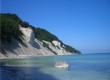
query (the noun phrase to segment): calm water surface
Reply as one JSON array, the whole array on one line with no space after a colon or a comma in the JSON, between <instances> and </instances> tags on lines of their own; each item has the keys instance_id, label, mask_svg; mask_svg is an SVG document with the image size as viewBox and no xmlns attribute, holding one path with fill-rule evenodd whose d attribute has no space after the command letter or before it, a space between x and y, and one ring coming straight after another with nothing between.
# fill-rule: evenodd
<instances>
[{"instance_id":1,"label":"calm water surface","mask_svg":"<svg viewBox=\"0 0 110 80\"><path fill-rule=\"evenodd\" d=\"M1 80L110 80L110 53L105 53L101 54L87 54L77 55L61 56L57 56L39 57L31 57L23 59L17 59L5 60L1 60L1 62L2 64L11 65L10 67L8 66L1 66L0 69L0 74ZM61 60L67 62L69 65L70 66L66 69L58 69L54 67L56 61L58 61Z\"/></svg>"}]
</instances>

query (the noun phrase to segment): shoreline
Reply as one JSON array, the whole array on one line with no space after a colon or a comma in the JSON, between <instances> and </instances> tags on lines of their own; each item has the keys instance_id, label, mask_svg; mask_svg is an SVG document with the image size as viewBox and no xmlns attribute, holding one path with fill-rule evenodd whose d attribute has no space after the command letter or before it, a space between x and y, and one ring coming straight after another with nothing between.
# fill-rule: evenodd
<instances>
[{"instance_id":1,"label":"shoreline","mask_svg":"<svg viewBox=\"0 0 110 80\"><path fill-rule=\"evenodd\" d=\"M15 56L9 57L11 56L7 57L6 56L1 58L0 59L0 60L9 59L25 59L31 57L43 57L56 56L66 56L64 55L18 55L20 56ZM72 55L70 54L65 54L68 55Z\"/></svg>"},{"instance_id":2,"label":"shoreline","mask_svg":"<svg viewBox=\"0 0 110 80\"><path fill-rule=\"evenodd\" d=\"M23 59L23 58L29 58L29 57L42 57L42 56L53 56L53 55L19 55L19 56L13 56L11 57L9 56L7 57L5 56L5 57L0 58L0 60L4 60L4 59ZM55 56L55 55L54 56Z\"/></svg>"}]
</instances>

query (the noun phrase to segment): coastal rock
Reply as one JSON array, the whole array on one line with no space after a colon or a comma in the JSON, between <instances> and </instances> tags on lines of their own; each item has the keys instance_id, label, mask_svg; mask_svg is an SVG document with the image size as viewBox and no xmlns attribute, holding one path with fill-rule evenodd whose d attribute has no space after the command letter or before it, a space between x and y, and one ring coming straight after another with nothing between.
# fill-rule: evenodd
<instances>
[{"instance_id":1,"label":"coastal rock","mask_svg":"<svg viewBox=\"0 0 110 80\"><path fill-rule=\"evenodd\" d=\"M0 43L0 45L2 49L2 51L0 53L0 59L9 58L15 58L19 57L20 58L26 56L31 56L46 55L56 55L52 52L54 52L58 55L61 55L68 54L67 50L66 52L65 50L62 46L61 48L61 43L59 41L55 40L54 39L52 43L47 41L42 40L44 41L43 42L45 42L47 45L48 43L48 45L51 50L50 50L47 48L43 46L42 42L37 39L35 37L34 33L32 29L28 27L29 28L25 28L19 25L19 27L23 34L23 39L21 44L18 40L17 42L17 40L13 39L11 44L6 44ZM2 54L5 53L6 55L6 56Z\"/></svg>"},{"instance_id":2,"label":"coastal rock","mask_svg":"<svg viewBox=\"0 0 110 80\"><path fill-rule=\"evenodd\" d=\"M61 43L59 41L55 40L52 41L52 43L44 40L42 41L44 42L49 45L49 46L52 50L53 51L56 53L58 54L56 55L66 55L70 53L66 51L63 44L63 46L61 46Z\"/></svg>"},{"instance_id":3,"label":"coastal rock","mask_svg":"<svg viewBox=\"0 0 110 80\"><path fill-rule=\"evenodd\" d=\"M1 37L2 35L0 42L0 59L11 58L20 58L26 56L38 56L38 55L42 56L46 55L44 56L55 55L61 55L76 54L76 53L80 54L80 51L79 51L72 47L63 43L62 41L58 39L58 37L44 29L40 28L37 28L33 26L27 22L25 22L19 18L16 14L7 13L5 14L0 14L3 19L2 24L3 27L1 27Z\"/></svg>"},{"instance_id":4,"label":"coastal rock","mask_svg":"<svg viewBox=\"0 0 110 80\"><path fill-rule=\"evenodd\" d=\"M68 68L69 65L65 62L63 61L58 61L55 63L55 67L58 68Z\"/></svg>"}]
</instances>

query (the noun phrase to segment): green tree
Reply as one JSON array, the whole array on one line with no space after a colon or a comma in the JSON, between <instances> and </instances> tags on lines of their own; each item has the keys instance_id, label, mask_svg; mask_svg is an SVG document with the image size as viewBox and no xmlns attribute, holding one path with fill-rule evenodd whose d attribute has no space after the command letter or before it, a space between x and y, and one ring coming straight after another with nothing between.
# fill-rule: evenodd
<instances>
[{"instance_id":1,"label":"green tree","mask_svg":"<svg viewBox=\"0 0 110 80\"><path fill-rule=\"evenodd\" d=\"M74 48L70 46L65 44L54 35L47 31L47 30L39 28L36 28L32 26L31 27L33 30L36 38L41 41L43 40L48 41L52 43L53 40L56 40L60 42L62 47L63 47L63 44L65 46L65 50L71 53L76 53L80 54L81 52ZM48 48L49 49L48 45L45 43L43 43L43 46ZM52 50L51 49L51 51L52 51Z\"/></svg>"},{"instance_id":2,"label":"green tree","mask_svg":"<svg viewBox=\"0 0 110 80\"><path fill-rule=\"evenodd\" d=\"M28 26L29 28L29 23L27 22L22 22L20 25L23 27L27 28Z\"/></svg>"},{"instance_id":3,"label":"green tree","mask_svg":"<svg viewBox=\"0 0 110 80\"><path fill-rule=\"evenodd\" d=\"M1 39L0 40L3 42L9 42L10 43L11 42L13 38L19 41L23 41L21 39L23 34L20 30L19 28L19 24L23 27L28 28L26 27L31 27L33 30L36 38L41 41L43 40L48 41L52 43L53 40L56 40L60 42L62 47L63 47L63 44L65 46L65 50L72 53L76 53L80 54L81 52L74 48L70 46L65 44L54 35L46 30L45 29L37 28L36 28L31 25L30 26L28 22L22 22L22 21L16 14L12 14L8 13L6 14L0 14L0 18L1 16L0 20L1 24L0 22L0 28L1 38L0 36ZM43 46L46 47L53 52L55 53L53 54L58 54L54 52L48 45L49 44L43 43Z\"/></svg>"},{"instance_id":4,"label":"green tree","mask_svg":"<svg viewBox=\"0 0 110 80\"><path fill-rule=\"evenodd\" d=\"M1 32L1 41L4 42L9 42L10 43L13 37L14 38L18 40L21 41L21 38L23 34L22 33L19 29L19 25L17 21L16 21L10 17L5 16L7 15L2 15L1 13L0 17L1 16L0 22L1 22L0 26Z\"/></svg>"},{"instance_id":5,"label":"green tree","mask_svg":"<svg viewBox=\"0 0 110 80\"><path fill-rule=\"evenodd\" d=\"M54 35L47 31L47 30L39 28L35 28L31 26L31 27L33 30L35 34L35 37L39 40L41 41L44 40L51 42L54 40L60 41L59 40L55 35Z\"/></svg>"},{"instance_id":6,"label":"green tree","mask_svg":"<svg viewBox=\"0 0 110 80\"><path fill-rule=\"evenodd\" d=\"M1 15L11 19L15 21L19 24L23 22L22 21L16 14L12 14L8 13L4 14L1 13Z\"/></svg>"},{"instance_id":7,"label":"green tree","mask_svg":"<svg viewBox=\"0 0 110 80\"><path fill-rule=\"evenodd\" d=\"M82 53L78 50L68 45L64 45L66 46L65 49L65 50L70 52L71 53L76 53L80 54Z\"/></svg>"}]
</instances>

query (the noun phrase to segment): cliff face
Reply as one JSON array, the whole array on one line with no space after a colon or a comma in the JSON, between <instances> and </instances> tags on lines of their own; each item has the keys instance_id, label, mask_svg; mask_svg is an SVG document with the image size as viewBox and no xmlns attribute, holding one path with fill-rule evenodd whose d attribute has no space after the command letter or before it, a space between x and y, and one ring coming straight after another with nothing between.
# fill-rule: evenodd
<instances>
[{"instance_id":1,"label":"cliff face","mask_svg":"<svg viewBox=\"0 0 110 80\"><path fill-rule=\"evenodd\" d=\"M53 40L52 43L44 40L42 42L36 39L34 35L33 31L30 27L26 28L19 26L19 27L23 34L23 37L22 42L20 42L15 39L12 40L12 43L8 43L4 44L6 43L1 43L0 45L1 47L0 58L9 57L23 56L27 55L27 56L42 55L62 55L70 53L68 52L63 48L66 46L62 46L61 48L61 43L57 41ZM48 45L48 47L46 46L44 46L44 42L47 46Z\"/></svg>"},{"instance_id":2,"label":"cliff face","mask_svg":"<svg viewBox=\"0 0 110 80\"><path fill-rule=\"evenodd\" d=\"M12 14L9 13L5 14L0 14L1 18L0 21L1 19L0 31L1 35L0 40L0 58L11 57L11 58L21 56L27 56L44 55L65 55L71 53L72 53L81 54L79 53L81 52L76 49L70 46L65 44L60 40L59 41L58 37L44 29L40 28L37 28L31 25L27 22L23 22L16 14Z\"/></svg>"},{"instance_id":3,"label":"cliff face","mask_svg":"<svg viewBox=\"0 0 110 80\"><path fill-rule=\"evenodd\" d=\"M42 41L49 45L49 49L50 47L52 51L58 55L62 55L69 54L69 52L67 52L64 48L66 47L61 47L61 43L59 41L53 40L52 43L51 43L47 41Z\"/></svg>"}]
</instances>

